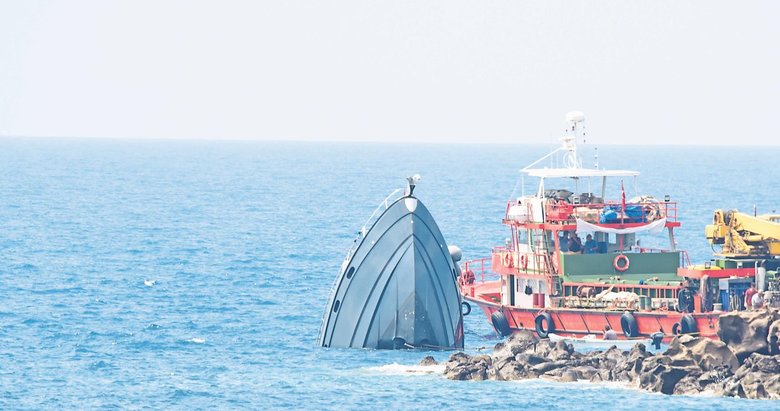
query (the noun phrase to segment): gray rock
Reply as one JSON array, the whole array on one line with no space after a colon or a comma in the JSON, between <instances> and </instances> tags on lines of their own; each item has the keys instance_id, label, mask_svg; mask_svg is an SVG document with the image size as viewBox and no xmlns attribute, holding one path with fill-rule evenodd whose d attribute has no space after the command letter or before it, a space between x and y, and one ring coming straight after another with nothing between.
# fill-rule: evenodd
<instances>
[{"instance_id":1,"label":"gray rock","mask_svg":"<svg viewBox=\"0 0 780 411\"><path fill-rule=\"evenodd\" d=\"M756 353L753 353L748 357L740 368L735 372L733 376L725 381L723 385L723 395L745 398L758 399L780 399L780 356L768 356Z\"/></svg>"},{"instance_id":2,"label":"gray rock","mask_svg":"<svg viewBox=\"0 0 780 411\"><path fill-rule=\"evenodd\" d=\"M667 394L673 394L676 385L680 380L689 375L697 379L701 372L697 367L679 367L663 364L657 364L653 367L643 371L639 378L639 387L651 391Z\"/></svg>"},{"instance_id":3,"label":"gray rock","mask_svg":"<svg viewBox=\"0 0 780 411\"><path fill-rule=\"evenodd\" d=\"M769 328L777 329L776 323L780 320L780 311L773 308L766 308L758 311L737 312L724 314L719 319L719 328L718 335L723 342L733 351L740 363L753 353L758 353L766 355L770 354L769 339Z\"/></svg>"},{"instance_id":4,"label":"gray rock","mask_svg":"<svg viewBox=\"0 0 780 411\"><path fill-rule=\"evenodd\" d=\"M540 374L544 374L552 370L566 366L567 362L563 360L560 361L554 361L541 363L531 367L531 371L532 370Z\"/></svg>"},{"instance_id":5,"label":"gray rock","mask_svg":"<svg viewBox=\"0 0 780 411\"><path fill-rule=\"evenodd\" d=\"M576 382L579 378L579 376L577 372L571 369L568 369L563 371L562 375L560 376L559 381L564 382Z\"/></svg>"},{"instance_id":6,"label":"gray rock","mask_svg":"<svg viewBox=\"0 0 780 411\"><path fill-rule=\"evenodd\" d=\"M586 365L581 365L569 369L577 374L577 379L590 380L599 373L599 370L594 367Z\"/></svg>"}]
</instances>

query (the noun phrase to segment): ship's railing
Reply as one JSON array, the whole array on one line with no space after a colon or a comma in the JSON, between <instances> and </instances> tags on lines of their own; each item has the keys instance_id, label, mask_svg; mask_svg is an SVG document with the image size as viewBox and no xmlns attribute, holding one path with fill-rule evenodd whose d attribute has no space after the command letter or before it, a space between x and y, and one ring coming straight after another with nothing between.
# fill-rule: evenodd
<instances>
[{"instance_id":1,"label":"ship's railing","mask_svg":"<svg viewBox=\"0 0 780 411\"><path fill-rule=\"evenodd\" d=\"M579 218L590 223L601 224L608 223L612 224L619 223L648 223L666 217L668 222L677 222L677 202L640 202L626 203L624 208L623 203L613 201L596 204L589 203L585 204L574 204L560 200L556 202L548 202L545 207L546 220L554 222L565 222Z\"/></svg>"},{"instance_id":2,"label":"ship's railing","mask_svg":"<svg viewBox=\"0 0 780 411\"><path fill-rule=\"evenodd\" d=\"M545 206L545 217L547 221L558 223L572 222L578 218L590 223L599 224L638 223L648 223L665 217L669 222L678 222L677 207L677 202L668 201L658 202L654 201L634 202L626 203L624 208L623 202L611 201L604 203L573 203L561 200L555 201L549 199ZM537 217L532 215L532 208L527 206L523 211L522 206L513 201L508 201L505 213L505 219L523 222L537 221ZM514 215L512 209L517 206L521 208L519 215Z\"/></svg>"},{"instance_id":3,"label":"ship's railing","mask_svg":"<svg viewBox=\"0 0 780 411\"><path fill-rule=\"evenodd\" d=\"M462 273L465 273L469 271L473 272L476 280L482 282L499 279L500 277L498 274L492 271L492 258L480 258L463 262Z\"/></svg>"},{"instance_id":4,"label":"ship's railing","mask_svg":"<svg viewBox=\"0 0 780 411\"><path fill-rule=\"evenodd\" d=\"M639 247L638 250L641 253L664 253L675 252L675 251L680 253L680 267L687 267L691 266L691 263L688 252L685 250L673 250L656 248L648 247Z\"/></svg>"},{"instance_id":5,"label":"ship's railing","mask_svg":"<svg viewBox=\"0 0 780 411\"><path fill-rule=\"evenodd\" d=\"M692 265L691 262L688 252L685 250L681 250L683 251L680 251L681 260L680 265L682 267L689 267Z\"/></svg>"},{"instance_id":6,"label":"ship's railing","mask_svg":"<svg viewBox=\"0 0 780 411\"><path fill-rule=\"evenodd\" d=\"M348 250L342 264L341 270L342 274L346 269L348 264L352 257L354 252L360 244L362 239L373 225L387 208L403 196L403 189L398 188L389 194L376 208L363 225L359 231L357 236L353 242L352 246Z\"/></svg>"},{"instance_id":7,"label":"ship's railing","mask_svg":"<svg viewBox=\"0 0 780 411\"><path fill-rule=\"evenodd\" d=\"M555 276L558 268L555 262L556 255L543 251L530 252L528 251L515 252L504 246L497 246L492 249L493 265L492 270L499 274L523 274ZM511 256L511 265L506 265L506 255Z\"/></svg>"}]
</instances>

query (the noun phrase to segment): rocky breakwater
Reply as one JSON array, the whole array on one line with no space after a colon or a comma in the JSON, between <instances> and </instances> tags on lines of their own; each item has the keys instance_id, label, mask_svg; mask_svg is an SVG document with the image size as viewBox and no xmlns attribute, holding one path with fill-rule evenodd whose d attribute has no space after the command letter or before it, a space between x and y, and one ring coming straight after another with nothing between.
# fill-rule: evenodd
<instances>
[{"instance_id":1,"label":"rocky breakwater","mask_svg":"<svg viewBox=\"0 0 780 411\"><path fill-rule=\"evenodd\" d=\"M684 335L674 338L665 352L657 354L649 353L643 344L637 344L629 352L613 347L606 351L576 352L571 344L561 341L554 343L546 339L539 340L530 330L513 333L507 340L496 345L492 354L471 356L461 352L453 354L446 364L444 375L452 380L518 380L534 378L548 378L565 382L583 380L598 382L610 381L622 383L645 390L667 394L694 394L706 391L726 396L760 399L780 399L780 357L777 353L777 343L771 339L780 329L780 312L771 309L753 313L737 313L724 315L721 321L721 341ZM427 357L422 364L431 364L433 358Z\"/></svg>"}]
</instances>

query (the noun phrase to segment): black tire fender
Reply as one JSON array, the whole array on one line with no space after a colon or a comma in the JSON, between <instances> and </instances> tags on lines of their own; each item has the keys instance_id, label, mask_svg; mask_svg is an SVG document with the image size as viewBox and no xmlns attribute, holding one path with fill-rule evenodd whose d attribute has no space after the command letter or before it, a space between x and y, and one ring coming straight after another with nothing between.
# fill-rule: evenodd
<instances>
[{"instance_id":1,"label":"black tire fender","mask_svg":"<svg viewBox=\"0 0 780 411\"><path fill-rule=\"evenodd\" d=\"M471 313L472 309L470 304L468 302L464 301L461 304L461 311L463 316L467 316Z\"/></svg>"},{"instance_id":2,"label":"black tire fender","mask_svg":"<svg viewBox=\"0 0 780 411\"><path fill-rule=\"evenodd\" d=\"M680 332L683 334L694 334L698 333L698 328L695 320L693 316L689 314L684 314L680 321Z\"/></svg>"},{"instance_id":3,"label":"black tire fender","mask_svg":"<svg viewBox=\"0 0 780 411\"><path fill-rule=\"evenodd\" d=\"M535 326L536 332L540 338L548 338L549 334L555 332L555 327L553 319L549 312L543 312L536 316L535 321Z\"/></svg>"},{"instance_id":4,"label":"black tire fender","mask_svg":"<svg viewBox=\"0 0 780 411\"><path fill-rule=\"evenodd\" d=\"M505 337L511 334L511 329L509 326L508 321L504 313L500 311L496 311L491 314L491 321L495 330L500 337Z\"/></svg>"},{"instance_id":5,"label":"black tire fender","mask_svg":"<svg viewBox=\"0 0 780 411\"><path fill-rule=\"evenodd\" d=\"M638 337L639 333L637 321L633 314L627 310L621 317L620 323L623 334L627 337Z\"/></svg>"}]
</instances>

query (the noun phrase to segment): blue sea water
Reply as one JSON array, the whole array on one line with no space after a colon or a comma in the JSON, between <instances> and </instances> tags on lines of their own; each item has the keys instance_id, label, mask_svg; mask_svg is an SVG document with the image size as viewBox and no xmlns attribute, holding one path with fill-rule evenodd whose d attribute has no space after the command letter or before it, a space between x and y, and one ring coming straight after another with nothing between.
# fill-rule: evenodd
<instances>
[{"instance_id":1,"label":"blue sea water","mask_svg":"<svg viewBox=\"0 0 780 411\"><path fill-rule=\"evenodd\" d=\"M445 360L447 352L347 350L317 348L316 341L324 306L342 259L360 226L379 202L408 175L417 171L424 177L416 193L435 216L449 244L460 245L466 258L485 256L493 245L501 244L508 233L499 222L521 168L547 152L552 146L429 145L286 143L247 141L203 141L48 139L0 139L0 409L111 409L115 408L192 409L659 409L777 409L780 404L701 396L671 397L611 385L565 384L542 381L508 382L457 382L435 375L407 374L387 365L414 365L426 354ZM600 166L641 170L638 192L677 198L683 227L677 232L679 246L690 250L693 261L705 261L712 253L702 234L714 207L768 212L780 207L777 164L780 148L632 147L605 146L599 148ZM467 352L498 342L486 320L476 312L465 320Z\"/></svg>"}]
</instances>

